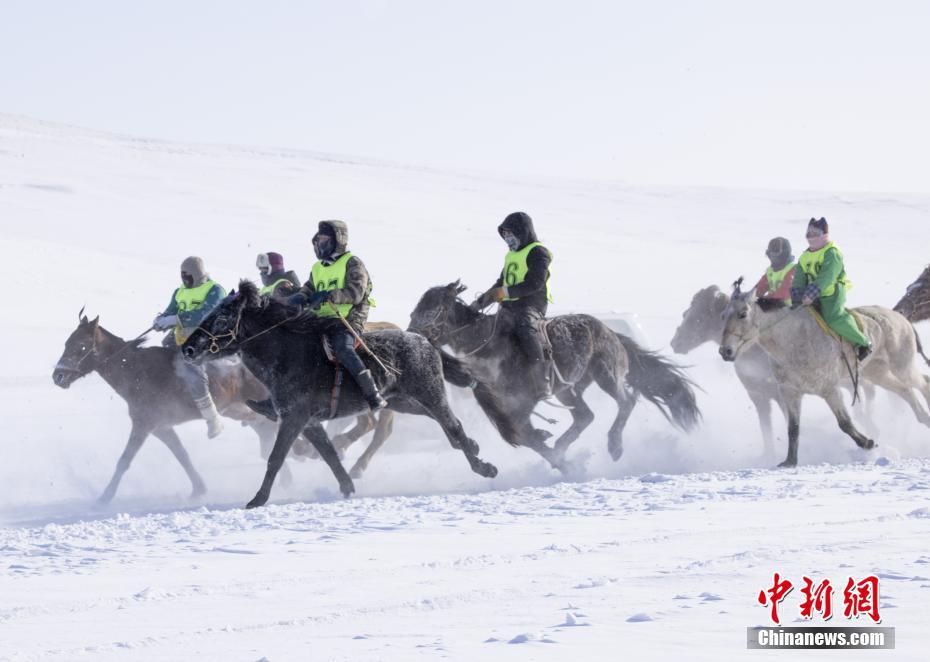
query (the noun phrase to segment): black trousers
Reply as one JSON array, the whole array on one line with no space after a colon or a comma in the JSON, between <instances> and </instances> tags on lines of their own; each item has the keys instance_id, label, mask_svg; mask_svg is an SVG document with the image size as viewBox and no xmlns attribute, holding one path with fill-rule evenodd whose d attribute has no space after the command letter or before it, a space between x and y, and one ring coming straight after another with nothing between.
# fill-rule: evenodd
<instances>
[{"instance_id":1,"label":"black trousers","mask_svg":"<svg viewBox=\"0 0 930 662\"><path fill-rule=\"evenodd\" d=\"M367 369L354 348L355 338L346 328L342 327L328 332L326 336L335 355L341 365L355 378L362 372Z\"/></svg>"},{"instance_id":2,"label":"black trousers","mask_svg":"<svg viewBox=\"0 0 930 662\"><path fill-rule=\"evenodd\" d=\"M545 360L544 351L544 345L539 325L545 316L545 312L532 307L520 307L510 311L514 318L515 325L514 333L521 349L531 364L541 363Z\"/></svg>"}]
</instances>

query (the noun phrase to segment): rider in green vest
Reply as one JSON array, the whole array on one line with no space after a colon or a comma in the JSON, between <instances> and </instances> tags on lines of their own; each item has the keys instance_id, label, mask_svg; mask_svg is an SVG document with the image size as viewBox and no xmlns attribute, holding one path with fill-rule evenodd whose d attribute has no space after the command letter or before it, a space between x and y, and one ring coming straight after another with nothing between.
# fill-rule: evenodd
<instances>
[{"instance_id":1,"label":"rider in green vest","mask_svg":"<svg viewBox=\"0 0 930 662\"><path fill-rule=\"evenodd\" d=\"M546 315L548 303L552 300L549 281L552 255L548 249L538 242L531 217L524 212L515 212L508 215L497 229L508 248L501 273L494 285L480 296L472 305L474 310L480 310L495 302L499 302L503 313L513 317L516 339L529 364L529 374L534 396L538 399L547 398L551 393L549 358L545 353L541 327Z\"/></svg>"},{"instance_id":2,"label":"rider in green vest","mask_svg":"<svg viewBox=\"0 0 930 662\"><path fill-rule=\"evenodd\" d=\"M855 320L845 307L846 291L849 287L841 252L830 239L828 223L825 218L817 219L812 218L809 222L806 235L809 247L801 256L791 292L793 305L814 305L830 328L857 348L857 356L860 361L865 360L871 352L871 343L859 328Z\"/></svg>"},{"instance_id":3,"label":"rider in green vest","mask_svg":"<svg viewBox=\"0 0 930 662\"><path fill-rule=\"evenodd\" d=\"M321 221L312 241L317 261L312 268L310 278L297 293L286 299L289 304L308 309L320 317L345 319L359 336L363 331L371 303L372 284L368 272L360 258L348 251L348 229L344 222L336 220ZM355 351L355 335L339 323L325 334L338 361L353 377L373 412L388 405L379 390L372 374ZM271 400L247 403L256 411L272 418L276 415Z\"/></svg>"},{"instance_id":4,"label":"rider in green vest","mask_svg":"<svg viewBox=\"0 0 930 662\"><path fill-rule=\"evenodd\" d=\"M765 254L770 259L770 265L756 285L756 298L777 301L781 301L786 305L790 305L791 296L790 292L793 284L796 270L795 259L792 253L790 242L786 238L777 237L770 240Z\"/></svg>"},{"instance_id":5,"label":"rider in green vest","mask_svg":"<svg viewBox=\"0 0 930 662\"><path fill-rule=\"evenodd\" d=\"M153 320L153 328L160 331L173 330L163 341L163 345L179 347L218 303L225 299L226 293L223 287L211 280L205 269L201 258L192 256L185 259L181 266L181 276L182 286L175 290L167 308ZM207 422L209 439L222 433L223 425L209 390L208 378L203 363L193 364L184 360L179 350L174 357L174 371L192 397L201 415Z\"/></svg>"},{"instance_id":6,"label":"rider in green vest","mask_svg":"<svg viewBox=\"0 0 930 662\"><path fill-rule=\"evenodd\" d=\"M301 284L296 274L292 271L285 271L283 256L275 252L260 253L256 259L256 266L259 270L262 283L260 295L283 300L300 290Z\"/></svg>"}]
</instances>

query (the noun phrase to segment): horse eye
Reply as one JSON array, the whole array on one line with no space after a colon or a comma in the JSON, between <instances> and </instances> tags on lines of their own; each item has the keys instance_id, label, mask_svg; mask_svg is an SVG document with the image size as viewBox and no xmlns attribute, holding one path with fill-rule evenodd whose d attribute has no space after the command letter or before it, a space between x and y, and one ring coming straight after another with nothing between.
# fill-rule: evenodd
<instances>
[{"instance_id":1,"label":"horse eye","mask_svg":"<svg viewBox=\"0 0 930 662\"><path fill-rule=\"evenodd\" d=\"M741 319L745 319L747 317L747 313L745 312L741 312L738 317Z\"/></svg>"},{"instance_id":2,"label":"horse eye","mask_svg":"<svg viewBox=\"0 0 930 662\"><path fill-rule=\"evenodd\" d=\"M86 351L86 346L82 344L80 347L80 351Z\"/></svg>"}]
</instances>

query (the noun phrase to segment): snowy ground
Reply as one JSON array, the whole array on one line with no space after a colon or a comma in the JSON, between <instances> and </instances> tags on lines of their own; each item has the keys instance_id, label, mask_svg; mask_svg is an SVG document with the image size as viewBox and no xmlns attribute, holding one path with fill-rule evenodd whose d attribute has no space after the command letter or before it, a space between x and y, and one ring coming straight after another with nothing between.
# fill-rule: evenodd
<instances>
[{"instance_id":1,"label":"snowy ground","mask_svg":"<svg viewBox=\"0 0 930 662\"><path fill-rule=\"evenodd\" d=\"M187 481L164 447L151 441L142 449L111 507L94 506L130 429L124 404L94 375L63 391L52 386L51 370L83 304L104 326L127 339L145 328L176 287L178 263L190 253L203 255L212 274L228 287L254 274L255 253L278 249L299 274L308 272L316 219L340 217L349 221L352 247L370 266L379 304L372 317L404 323L423 289L460 277L476 291L494 281L504 249L494 229L505 213L522 207L535 217L542 239L555 250L555 309L638 312L651 346L663 350L696 289L761 273L767 239L783 233L800 249L806 217L826 215L850 265L851 303L892 305L924 266L930 196L637 188L618 184L463 173L280 149L187 145L115 136L0 115L0 272L10 294L2 313L0 412L4 461L0 466L0 659L401 659L445 655L452 659L619 657L732 659L745 654L745 627L767 622L754 597L775 572L843 579L875 572L882 576L884 624L898 627L896 659L923 659L930 639L920 613L926 603L930 435L900 403L880 397L878 450L864 454L839 432L821 402L805 402L798 471L770 472L748 399L710 345L684 359L701 388L702 428L688 437L670 428L654 410L641 404L630 419L622 461L612 464L604 448L614 405L592 390L589 399L599 419L570 451L585 473L566 483L529 452L508 448L466 400L453 405L500 474L494 481L478 478L429 424L404 420L358 486L358 498L343 503L327 470L316 463L298 464L292 487L276 486L269 508L247 513L238 509L256 491L263 468L252 433L233 426L212 442L198 422L178 430L211 490L204 502L190 503Z\"/></svg>"}]
</instances>

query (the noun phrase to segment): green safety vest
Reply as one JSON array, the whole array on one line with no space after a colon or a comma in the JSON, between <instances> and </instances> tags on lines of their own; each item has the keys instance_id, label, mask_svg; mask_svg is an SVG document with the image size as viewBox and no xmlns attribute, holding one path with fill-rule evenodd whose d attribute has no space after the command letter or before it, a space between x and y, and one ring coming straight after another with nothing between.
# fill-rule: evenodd
<instances>
[{"instance_id":1,"label":"green safety vest","mask_svg":"<svg viewBox=\"0 0 930 662\"><path fill-rule=\"evenodd\" d=\"M330 265L326 265L319 261L314 264L311 271L311 280L315 291L320 292L341 289L345 287L346 281L347 264L352 255L351 252L346 252ZM328 302L315 313L321 317L346 317L355 305L350 303L338 304ZM369 296L368 300L369 306L375 306L375 301ZM371 292L372 287L369 281L368 296Z\"/></svg>"},{"instance_id":2,"label":"green safety vest","mask_svg":"<svg viewBox=\"0 0 930 662\"><path fill-rule=\"evenodd\" d=\"M183 286L176 291L175 296L175 301L179 313L189 312L198 310L202 308L205 300L210 291L216 284L213 280L208 280L196 287L188 288ZM178 345L183 344L187 337L179 321L174 330L175 340Z\"/></svg>"},{"instance_id":3,"label":"green safety vest","mask_svg":"<svg viewBox=\"0 0 930 662\"><path fill-rule=\"evenodd\" d=\"M780 288L788 274L796 266L794 263L790 263L778 271L773 270L771 266L767 269L766 274L769 292L775 292Z\"/></svg>"},{"instance_id":4,"label":"green safety vest","mask_svg":"<svg viewBox=\"0 0 930 662\"><path fill-rule=\"evenodd\" d=\"M826 253L830 249L835 249L838 255L842 260L842 254L832 241L817 251L806 250L801 256L798 263L802 270L807 275L809 284L816 280L822 267ZM830 283L821 293L822 298L832 296L835 292L835 287L836 283ZM836 282L842 284L848 289L852 286L846 277L845 268L840 274Z\"/></svg>"},{"instance_id":5,"label":"green safety vest","mask_svg":"<svg viewBox=\"0 0 930 662\"><path fill-rule=\"evenodd\" d=\"M270 284L262 287L260 290L260 294L263 296L271 296L278 285L284 282L290 283L289 279L285 277L282 277Z\"/></svg>"},{"instance_id":6,"label":"green safety vest","mask_svg":"<svg viewBox=\"0 0 930 662\"><path fill-rule=\"evenodd\" d=\"M543 246L538 242L534 242L529 244L519 251L510 251L506 254L504 264L504 285L510 287L522 283L525 279L528 272L527 257L530 252L537 246ZM549 302L553 302L550 286L551 271L547 273L546 288L546 295ZM502 301L513 301L517 298L507 297ZM552 258L552 253L547 248L543 247L550 256L550 261Z\"/></svg>"}]
</instances>

